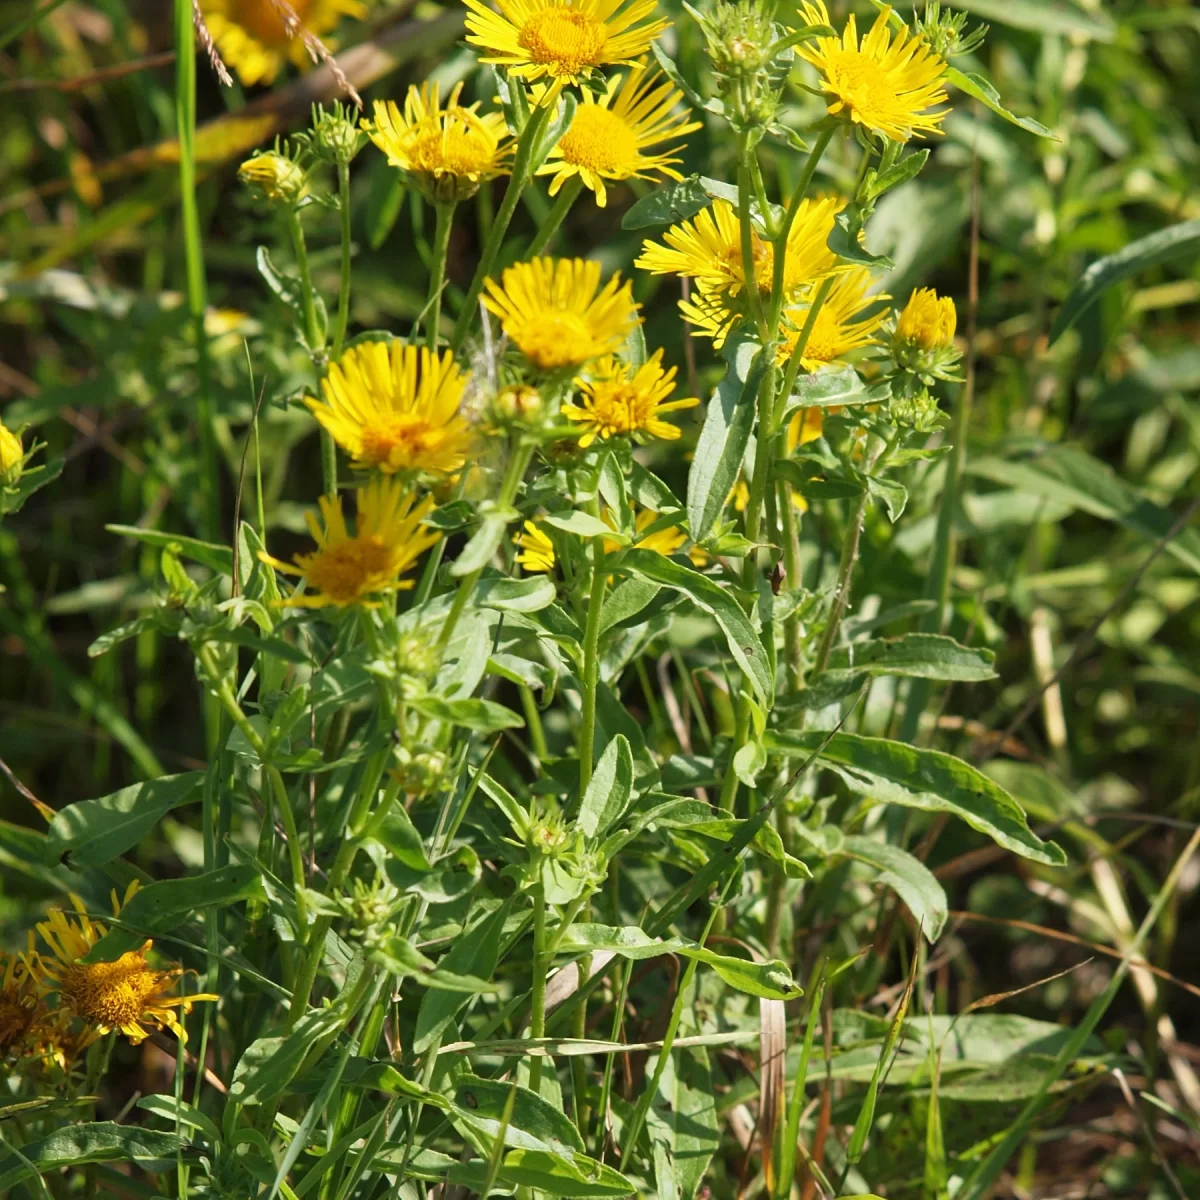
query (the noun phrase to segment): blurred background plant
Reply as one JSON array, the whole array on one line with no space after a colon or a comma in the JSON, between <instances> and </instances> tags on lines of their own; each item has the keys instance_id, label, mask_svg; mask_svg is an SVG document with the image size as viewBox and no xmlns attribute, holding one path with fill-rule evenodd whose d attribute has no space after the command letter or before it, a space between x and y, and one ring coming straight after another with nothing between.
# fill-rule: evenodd
<instances>
[{"instance_id":1,"label":"blurred background plant","mask_svg":"<svg viewBox=\"0 0 1200 1200\"><path fill-rule=\"evenodd\" d=\"M996 680L870 689L871 727L978 762L1024 804L1036 829L1068 848L1065 870L1020 860L939 818L891 809L888 838L920 851L949 897L944 933L926 949L888 892L849 855L824 871L797 911L794 975L810 992L816 963L860 958L829 986L818 1024L802 1130L817 1169L798 1168L802 1196L822 1195L876 1072L910 965L920 980L905 1038L880 1091L874 1135L855 1169L885 1196L942 1195L1036 1097L1037 1135L1023 1140L995 1196L1188 1196L1200 1193L1200 1018L1194 862L1169 894L1144 951L1157 972L1136 971L1052 1094L1037 1097L1047 1065L1105 987L1196 822L1200 789L1200 538L1191 527L1200 458L1200 261L1184 242L1100 294L1059 337L1054 321L1088 263L1199 216L1200 19L1191 3L973 0L958 6L992 28L959 64L986 74L1009 109L1053 131L1053 140L1030 135L958 92L923 173L880 196L869 226L869 253L889 258L883 287L898 300L923 285L956 299L968 395L954 420L966 461L957 506L941 505L946 457L913 468L902 521L878 505L867 512L849 624L927 631L938 554L956 543L946 632L996 652ZM313 388L312 355L365 331L428 323L427 288L445 237L445 313L459 315L504 188L485 177L468 196L415 187L343 126L314 132L303 153L242 169L268 197L296 203L285 215L238 183L238 167L275 138L308 128L313 102L401 99L412 82L490 102L498 79L463 42L463 8L432 3L321 1L293 6L313 36L288 38L272 0L246 0L240 32L228 29L233 0L201 0L228 83L198 54L194 188L179 187L178 32L170 6L126 0L0 2L0 416L48 487L0 506L0 817L0 922L9 947L79 880L75 865L46 861L34 796L55 809L166 774L204 770L219 726L183 645L150 622L117 652L89 658L94 640L156 605L162 548L190 537L227 544L261 470L263 516L272 547L303 548L304 515L330 462L298 397ZM649 230L623 220L654 184L636 178L607 183L607 203L557 204L543 180L522 193L500 266L542 234L555 253L589 255L634 281L648 346L662 346L687 396L708 397L725 364L679 322L680 280L632 270ZM701 1183L687 1172L718 1148L704 1184L720 1197L779 1187L779 1166L756 1156L755 1123L772 1126L752 1048L681 1052L659 1092L697 1100L700 1130L670 1126L657 1104L645 1113L682 1194ZM622 698L654 751L685 756L733 721L714 652L706 669L680 668L704 630L675 621ZM172 1052L162 1037L118 1049L97 1113L125 1120L137 1094L174 1091ZM211 831L170 806L130 853L136 868L159 880L201 869ZM688 96L708 97L746 64L708 60L702 26L668 0L665 46ZM736 144L717 114L697 107L678 174L733 180ZM625 1041L663 1037L675 980L632 963ZM836 496L807 512L806 584L828 579L850 517ZM703 974L684 1032L758 1026L759 1013ZM330 312L314 316L307 348L296 339L286 281L303 260ZM822 161L816 190L841 197L856 192L856 148L839 138ZM784 89L780 129L813 123L823 102L794 85ZM782 135L764 156L781 193L794 187L802 160ZM342 915L368 930L394 915L395 897L373 890ZM754 894L741 894L721 938L761 940ZM645 1056L620 1056L612 1085L625 1099L644 1093ZM644 459L682 496L687 462L657 445ZM679 877L647 854L634 895L674 888ZM404 763L406 792L435 784L446 763ZM354 282L342 323L342 246L352 243ZM86 1184L150 1195L94 1166ZM482 852L506 827L473 811ZM704 409L674 415L691 450ZM526 833L571 858L552 822ZM946 1043L944 1025L974 1004L986 1004ZM784 1078L791 1095L801 1055L791 1034ZM166 951L197 969L205 958L184 944ZM251 1004L242 1031L247 1042L265 1027ZM460 207L452 229L434 212L452 198ZM700 864L714 845L701 839L684 851ZM0 443L0 463L19 461L11 440ZM531 400L509 397L520 421ZM839 29L850 6L829 5Z\"/></svg>"}]
</instances>

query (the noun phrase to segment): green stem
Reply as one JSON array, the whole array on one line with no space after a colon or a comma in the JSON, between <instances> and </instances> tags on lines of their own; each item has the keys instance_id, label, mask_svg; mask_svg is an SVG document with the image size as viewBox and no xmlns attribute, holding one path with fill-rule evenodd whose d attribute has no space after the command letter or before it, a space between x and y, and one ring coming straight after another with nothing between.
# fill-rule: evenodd
<instances>
[{"instance_id":1,"label":"green stem","mask_svg":"<svg viewBox=\"0 0 1200 1200\"><path fill-rule=\"evenodd\" d=\"M308 923L308 906L303 894L307 884L303 861L303 856L297 824L285 783L279 769L272 765L265 765L264 769L270 783L278 811L287 839L287 849L292 877L299 934L301 940L307 939Z\"/></svg>"},{"instance_id":2,"label":"green stem","mask_svg":"<svg viewBox=\"0 0 1200 1200\"><path fill-rule=\"evenodd\" d=\"M542 222L526 253L528 259L543 253L555 235L582 190L583 182L579 174L570 178L561 189L552 207Z\"/></svg>"},{"instance_id":3,"label":"green stem","mask_svg":"<svg viewBox=\"0 0 1200 1200\"><path fill-rule=\"evenodd\" d=\"M441 305L450 236L452 229L455 207L454 203L439 203L435 205L436 217L432 268L426 310L426 343L430 351L436 351L440 332Z\"/></svg>"},{"instance_id":4,"label":"green stem","mask_svg":"<svg viewBox=\"0 0 1200 1200\"><path fill-rule=\"evenodd\" d=\"M205 320L207 306L205 269L197 200L194 144L196 120L196 62L192 3L188 0L175 0L174 9L176 40L176 122L179 145L179 181L185 257L187 303L196 341L198 386L197 403L201 465L200 475L202 526L206 539L218 540L220 536L220 472L213 426L209 354ZM53 5L33 15L44 16Z\"/></svg>"},{"instance_id":5,"label":"green stem","mask_svg":"<svg viewBox=\"0 0 1200 1200\"><path fill-rule=\"evenodd\" d=\"M832 608L817 653L813 669L818 676L827 666L840 624L848 604L852 575L857 556L869 495L864 491L856 502L851 517L850 527L844 540Z\"/></svg>"},{"instance_id":6,"label":"green stem","mask_svg":"<svg viewBox=\"0 0 1200 1200\"><path fill-rule=\"evenodd\" d=\"M338 361L344 347L349 315L349 304L351 284L351 223L349 163L340 161L337 166L341 241L341 251L338 307L332 351L332 361Z\"/></svg>"},{"instance_id":7,"label":"green stem","mask_svg":"<svg viewBox=\"0 0 1200 1200\"><path fill-rule=\"evenodd\" d=\"M600 623L607 578L604 566L605 554L603 539L598 537L592 540L592 577L587 612L583 650L582 707L579 755L580 796L584 793L590 782L593 773L597 692L599 677L599 647Z\"/></svg>"},{"instance_id":8,"label":"green stem","mask_svg":"<svg viewBox=\"0 0 1200 1200\"><path fill-rule=\"evenodd\" d=\"M531 689L526 685L520 684L519 691L530 737L531 746L534 756L540 761L545 761L549 755L541 715Z\"/></svg>"},{"instance_id":9,"label":"green stem","mask_svg":"<svg viewBox=\"0 0 1200 1200\"><path fill-rule=\"evenodd\" d=\"M778 483L778 505L781 518L783 537L783 558L787 588L791 591L798 590L802 585L797 524L790 486L785 483ZM803 687L804 678L799 614L794 608L784 621L784 635L788 690L794 694Z\"/></svg>"},{"instance_id":10,"label":"green stem","mask_svg":"<svg viewBox=\"0 0 1200 1200\"><path fill-rule=\"evenodd\" d=\"M776 411L781 419L788 398L791 394L813 328L821 310L832 288L834 280L832 276L823 280L811 304L784 373L783 385L780 389Z\"/></svg>"},{"instance_id":11,"label":"green stem","mask_svg":"<svg viewBox=\"0 0 1200 1200\"><path fill-rule=\"evenodd\" d=\"M484 282L494 267L510 223L531 173L531 164L534 150L551 112L551 105L543 104L534 110L519 138L512 173L499 210L492 224L475 273L468 290L451 338L450 347L456 353L461 346L475 315L475 307Z\"/></svg>"},{"instance_id":12,"label":"green stem","mask_svg":"<svg viewBox=\"0 0 1200 1200\"><path fill-rule=\"evenodd\" d=\"M545 945L546 925L546 905L543 887L539 883L533 891L534 913L531 1009L530 1035L533 1040L545 1037L546 949ZM542 1072L542 1055L530 1055L529 1086L532 1091L539 1092Z\"/></svg>"},{"instance_id":13,"label":"green stem","mask_svg":"<svg viewBox=\"0 0 1200 1200\"><path fill-rule=\"evenodd\" d=\"M740 135L738 145L738 210L744 283L748 306L759 331L764 347L768 340L768 332L757 280L754 257L754 232L750 206L752 188L749 161L752 154L746 135Z\"/></svg>"}]
</instances>

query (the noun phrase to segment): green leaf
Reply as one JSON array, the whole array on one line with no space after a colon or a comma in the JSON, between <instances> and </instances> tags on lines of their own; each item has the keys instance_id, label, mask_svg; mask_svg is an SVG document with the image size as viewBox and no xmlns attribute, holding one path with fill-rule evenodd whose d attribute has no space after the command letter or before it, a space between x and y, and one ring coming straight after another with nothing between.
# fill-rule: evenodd
<instances>
[{"instance_id":1,"label":"green leaf","mask_svg":"<svg viewBox=\"0 0 1200 1200\"><path fill-rule=\"evenodd\" d=\"M856 677L860 675L914 677L945 681L978 682L995 678L994 654L991 650L965 647L949 637L937 634L911 633L892 639L877 639L855 643L835 650L830 658L830 666L820 678Z\"/></svg>"},{"instance_id":2,"label":"green leaf","mask_svg":"<svg viewBox=\"0 0 1200 1200\"><path fill-rule=\"evenodd\" d=\"M626 230L634 230L676 223L694 216L710 204L711 200L706 189L697 176L693 175L685 180L670 183L654 188L650 193L634 203L622 216L621 227ZM651 49L657 49L657 45L653 44Z\"/></svg>"},{"instance_id":3,"label":"green leaf","mask_svg":"<svg viewBox=\"0 0 1200 1200\"><path fill-rule=\"evenodd\" d=\"M795 982L787 965L778 959L760 963L718 954L703 947L686 945L677 952L682 956L699 960L712 968L725 983L741 992L767 999L790 1000L802 995L802 990Z\"/></svg>"},{"instance_id":4,"label":"green leaf","mask_svg":"<svg viewBox=\"0 0 1200 1200\"><path fill-rule=\"evenodd\" d=\"M60 458L25 469L14 486L0 486L0 514L17 514L33 494L58 479L66 462Z\"/></svg>"},{"instance_id":5,"label":"green leaf","mask_svg":"<svg viewBox=\"0 0 1200 1200\"><path fill-rule=\"evenodd\" d=\"M986 107L1012 124L1039 137L1057 141L1058 137L1048 128L1032 118L1016 116L1001 104L999 94L987 79L977 74L963 72L953 67L947 67L946 80L961 91L982 103Z\"/></svg>"},{"instance_id":6,"label":"green leaf","mask_svg":"<svg viewBox=\"0 0 1200 1200\"><path fill-rule=\"evenodd\" d=\"M475 594L476 602L481 606L498 610L524 613L540 611L555 602L556 590L554 584L545 574L519 579L515 579L499 576L479 580Z\"/></svg>"},{"instance_id":7,"label":"green leaf","mask_svg":"<svg viewBox=\"0 0 1200 1200\"><path fill-rule=\"evenodd\" d=\"M729 366L709 403L688 476L687 505L690 534L696 540L702 540L710 534L738 477L754 421L757 395L765 367L759 343L748 339L739 339L726 348L724 355Z\"/></svg>"},{"instance_id":8,"label":"green leaf","mask_svg":"<svg viewBox=\"0 0 1200 1200\"><path fill-rule=\"evenodd\" d=\"M939 751L920 749L892 740L845 733L826 734L818 731L801 733L766 733L765 739L770 749L795 757L818 751L819 762L842 776L853 790L879 801L927 811L951 813L1008 850L1030 860L1061 867L1067 861L1062 849L1052 842L1044 842L1029 829L1023 809L1004 789L963 760Z\"/></svg>"},{"instance_id":9,"label":"green leaf","mask_svg":"<svg viewBox=\"0 0 1200 1200\"><path fill-rule=\"evenodd\" d=\"M215 1146L221 1143L221 1132L213 1120L193 1106L171 1095L163 1094L154 1094L140 1098L137 1103L138 1108L198 1130Z\"/></svg>"},{"instance_id":10,"label":"green leaf","mask_svg":"<svg viewBox=\"0 0 1200 1200\"><path fill-rule=\"evenodd\" d=\"M130 929L114 928L98 941L81 961L91 963L115 961L121 955L140 946L148 936L175 928L182 920L205 908L225 906L249 898L264 898L264 893L256 869L246 864L220 868L204 874L152 883L138 890L120 912L120 923Z\"/></svg>"},{"instance_id":11,"label":"green leaf","mask_svg":"<svg viewBox=\"0 0 1200 1200\"><path fill-rule=\"evenodd\" d=\"M287 1036L270 1036L257 1039L248 1046L237 1063L229 1090L229 1098L246 1107L268 1103L282 1093L293 1080L314 1043L340 1027L344 1018L336 1009L328 1008L306 1012Z\"/></svg>"},{"instance_id":12,"label":"green leaf","mask_svg":"<svg viewBox=\"0 0 1200 1200\"><path fill-rule=\"evenodd\" d=\"M858 238L863 229L866 215L861 206L852 202L838 212L827 241L828 249L846 261L886 271L895 265L887 255L877 255L869 252Z\"/></svg>"},{"instance_id":13,"label":"green leaf","mask_svg":"<svg viewBox=\"0 0 1200 1200\"><path fill-rule=\"evenodd\" d=\"M701 1047L684 1047L671 1055L659 1082L658 1101L647 1111L647 1121L654 1153L655 1173L659 1196L691 1200L695 1195L720 1144L720 1129L708 1053Z\"/></svg>"},{"instance_id":14,"label":"green leaf","mask_svg":"<svg viewBox=\"0 0 1200 1200\"><path fill-rule=\"evenodd\" d=\"M105 528L108 532L133 539L147 545L162 549L172 549L182 556L202 564L218 574L232 576L233 565L232 551L229 547L203 541L193 538L139 527L108 523Z\"/></svg>"},{"instance_id":15,"label":"green leaf","mask_svg":"<svg viewBox=\"0 0 1200 1200\"><path fill-rule=\"evenodd\" d=\"M601 614L600 631L602 635L611 628L629 623L646 609L661 591L660 585L646 579L631 578L622 581L605 595Z\"/></svg>"},{"instance_id":16,"label":"green leaf","mask_svg":"<svg viewBox=\"0 0 1200 1200\"><path fill-rule=\"evenodd\" d=\"M205 773L196 771L164 777L129 786L107 796L75 803L58 811L49 826L47 852L55 858L70 850L75 865L82 867L99 866L116 858L135 845L154 828L166 813L182 805L199 799Z\"/></svg>"},{"instance_id":17,"label":"green leaf","mask_svg":"<svg viewBox=\"0 0 1200 1200\"><path fill-rule=\"evenodd\" d=\"M546 524L585 539L600 537L614 541L620 544L626 544L630 540L628 536L618 532L599 518L580 510L574 510L564 513L550 514L540 519Z\"/></svg>"},{"instance_id":18,"label":"green leaf","mask_svg":"<svg viewBox=\"0 0 1200 1200\"><path fill-rule=\"evenodd\" d=\"M586 838L593 839L602 834L622 816L631 799L633 783L633 761L629 741L618 733L606 746L583 797L577 821Z\"/></svg>"},{"instance_id":19,"label":"green leaf","mask_svg":"<svg viewBox=\"0 0 1200 1200\"><path fill-rule=\"evenodd\" d=\"M642 960L677 952L685 943L678 938L663 939L650 937L638 926L617 927L590 923L575 923L568 927L557 948L560 953L574 955L604 951L632 960Z\"/></svg>"},{"instance_id":20,"label":"green leaf","mask_svg":"<svg viewBox=\"0 0 1200 1200\"><path fill-rule=\"evenodd\" d=\"M146 1170L163 1170L175 1163L177 1153L188 1144L173 1133L158 1132L135 1125L119 1125L114 1122L98 1122L68 1126L22 1146L20 1150L0 1158L0 1195L9 1195L16 1185L39 1174L57 1172L66 1167L99 1162L134 1162Z\"/></svg>"},{"instance_id":21,"label":"green leaf","mask_svg":"<svg viewBox=\"0 0 1200 1200\"><path fill-rule=\"evenodd\" d=\"M757 776L767 764L767 754L760 741L756 739L748 742L733 755L732 768L740 781L749 789L755 789L757 785Z\"/></svg>"},{"instance_id":22,"label":"green leaf","mask_svg":"<svg viewBox=\"0 0 1200 1200\"><path fill-rule=\"evenodd\" d=\"M1163 262L1182 263L1200 251L1200 218L1167 227L1132 242L1115 253L1098 259L1087 268L1067 297L1055 320L1048 340L1051 346L1092 305L1107 288L1136 273Z\"/></svg>"},{"instance_id":23,"label":"green leaf","mask_svg":"<svg viewBox=\"0 0 1200 1200\"><path fill-rule=\"evenodd\" d=\"M1041 34L1073 35L1103 42L1113 42L1116 37L1116 28L1112 20L1100 11L1085 13L1074 4L1064 3L1060 0L956 0L954 7L1011 27Z\"/></svg>"},{"instance_id":24,"label":"green leaf","mask_svg":"<svg viewBox=\"0 0 1200 1200\"><path fill-rule=\"evenodd\" d=\"M948 901L940 882L922 862L902 848L861 836L846 835L840 852L878 869L880 881L894 890L905 903L931 944L939 938L948 915Z\"/></svg>"},{"instance_id":25,"label":"green leaf","mask_svg":"<svg viewBox=\"0 0 1200 1200\"><path fill-rule=\"evenodd\" d=\"M751 685L761 706L769 708L774 692L774 679L770 663L761 642L736 599L711 579L654 551L634 548L622 553L620 564L624 569L681 592L715 619L724 635L731 654Z\"/></svg>"},{"instance_id":26,"label":"green leaf","mask_svg":"<svg viewBox=\"0 0 1200 1200\"><path fill-rule=\"evenodd\" d=\"M412 699L409 703L411 708L428 716L451 724L485 733L497 732L504 729L524 727L524 719L512 710L496 702L476 698L452 700L445 700L431 695Z\"/></svg>"},{"instance_id":27,"label":"green leaf","mask_svg":"<svg viewBox=\"0 0 1200 1200\"><path fill-rule=\"evenodd\" d=\"M508 512L498 513L493 512L486 516L450 568L450 574L456 578L462 578L486 566L491 560L502 541L510 521L517 514Z\"/></svg>"},{"instance_id":28,"label":"green leaf","mask_svg":"<svg viewBox=\"0 0 1200 1200\"><path fill-rule=\"evenodd\" d=\"M846 366L837 368L824 368L816 372L799 375L785 407L785 417L800 408L816 407L821 408L850 406L877 403L888 397L890 386L877 384L868 386L853 367Z\"/></svg>"},{"instance_id":29,"label":"green leaf","mask_svg":"<svg viewBox=\"0 0 1200 1200\"><path fill-rule=\"evenodd\" d=\"M636 1193L636 1187L631 1181L612 1168L578 1153L569 1159L541 1151L516 1149L505 1155L499 1175L505 1182L546 1192L550 1195L599 1200L609 1197L627 1197Z\"/></svg>"},{"instance_id":30,"label":"green leaf","mask_svg":"<svg viewBox=\"0 0 1200 1200\"><path fill-rule=\"evenodd\" d=\"M460 1119L494 1140L500 1133L510 1096L513 1102L505 1133L504 1144L531 1150L539 1150L569 1158L585 1150L583 1140L565 1113L527 1087L482 1078L472 1074L466 1074L455 1079L453 1097Z\"/></svg>"},{"instance_id":31,"label":"green leaf","mask_svg":"<svg viewBox=\"0 0 1200 1200\"><path fill-rule=\"evenodd\" d=\"M969 473L1067 504L1101 518L1113 521L1153 541L1163 537L1175 523L1177 516L1170 510L1156 505L1118 477L1109 467L1078 447L1057 446L1032 459L1013 461L987 456L970 460L967 467ZM1165 552L1200 573L1200 530L1184 527L1165 548Z\"/></svg>"}]
</instances>

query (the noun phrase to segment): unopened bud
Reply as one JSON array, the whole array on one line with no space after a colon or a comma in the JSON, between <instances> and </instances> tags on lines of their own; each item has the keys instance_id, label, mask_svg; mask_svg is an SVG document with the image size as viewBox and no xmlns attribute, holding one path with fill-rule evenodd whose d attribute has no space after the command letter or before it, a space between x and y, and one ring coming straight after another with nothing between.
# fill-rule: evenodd
<instances>
[{"instance_id":1,"label":"unopened bud","mask_svg":"<svg viewBox=\"0 0 1200 1200\"><path fill-rule=\"evenodd\" d=\"M240 180L270 202L295 205L308 194L307 174L299 163L277 151L268 151L256 155L242 163L238 172Z\"/></svg>"},{"instance_id":2,"label":"unopened bud","mask_svg":"<svg viewBox=\"0 0 1200 1200\"><path fill-rule=\"evenodd\" d=\"M317 157L337 165L345 165L351 162L368 141L368 135L361 129L356 116L351 116L351 110L336 101L331 110L314 105L311 132L305 136L305 141Z\"/></svg>"},{"instance_id":3,"label":"unopened bud","mask_svg":"<svg viewBox=\"0 0 1200 1200\"><path fill-rule=\"evenodd\" d=\"M499 423L519 422L527 424L538 420L545 413L545 403L539 391L535 388L522 384L514 384L501 389L495 398L494 405L495 414Z\"/></svg>"},{"instance_id":4,"label":"unopened bud","mask_svg":"<svg viewBox=\"0 0 1200 1200\"><path fill-rule=\"evenodd\" d=\"M20 437L0 422L0 486L14 486L19 481L25 461L25 455Z\"/></svg>"}]
</instances>

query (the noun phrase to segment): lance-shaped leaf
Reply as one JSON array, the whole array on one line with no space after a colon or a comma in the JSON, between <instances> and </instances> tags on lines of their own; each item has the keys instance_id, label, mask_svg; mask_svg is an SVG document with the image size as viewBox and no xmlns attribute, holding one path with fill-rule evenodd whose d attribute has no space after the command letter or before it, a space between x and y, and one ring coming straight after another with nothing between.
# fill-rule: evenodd
<instances>
[{"instance_id":1,"label":"lance-shaped leaf","mask_svg":"<svg viewBox=\"0 0 1200 1200\"><path fill-rule=\"evenodd\" d=\"M942 931L948 914L948 901L942 885L924 863L902 848L868 838L850 835L843 838L840 852L877 868L881 882L890 887L900 896L930 943L936 942Z\"/></svg>"}]
</instances>

